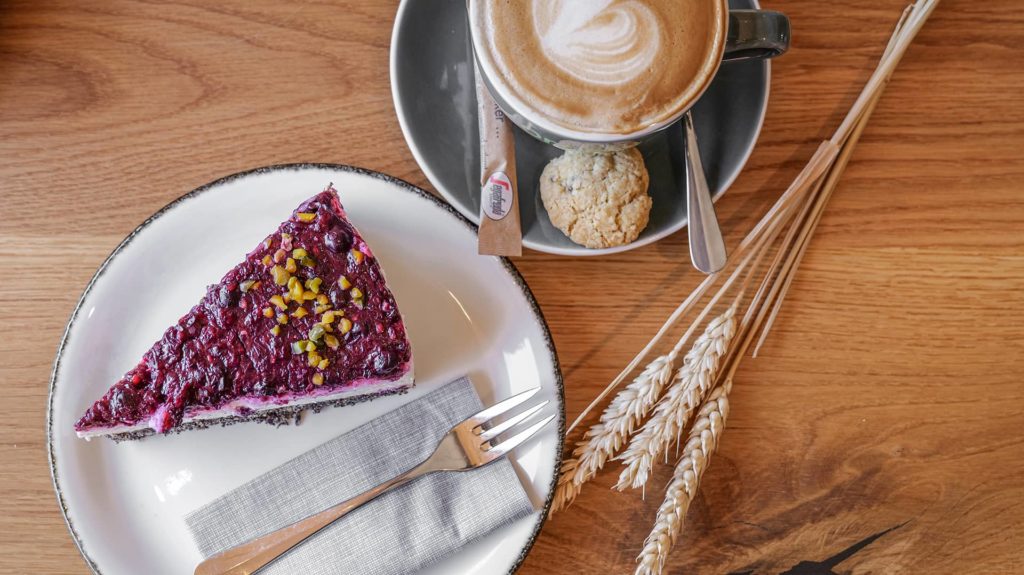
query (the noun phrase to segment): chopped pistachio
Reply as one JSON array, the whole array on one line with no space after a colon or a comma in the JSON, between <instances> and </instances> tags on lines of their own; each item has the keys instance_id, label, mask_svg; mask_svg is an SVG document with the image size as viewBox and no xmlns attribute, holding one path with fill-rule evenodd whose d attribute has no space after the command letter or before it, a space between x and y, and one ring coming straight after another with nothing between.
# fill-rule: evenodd
<instances>
[{"instance_id":1,"label":"chopped pistachio","mask_svg":"<svg viewBox=\"0 0 1024 575\"><path fill-rule=\"evenodd\" d=\"M304 343L306 351L313 352L315 352L317 348L316 343L309 341L305 341Z\"/></svg>"},{"instance_id":2,"label":"chopped pistachio","mask_svg":"<svg viewBox=\"0 0 1024 575\"><path fill-rule=\"evenodd\" d=\"M336 318L336 313L329 311L324 313L322 318L322 322L326 324L330 324L334 322Z\"/></svg>"},{"instance_id":3,"label":"chopped pistachio","mask_svg":"<svg viewBox=\"0 0 1024 575\"><path fill-rule=\"evenodd\" d=\"M322 370L326 369L329 365L329 360L328 358L324 358L319 361L319 362L317 366L318 369Z\"/></svg>"},{"instance_id":4,"label":"chopped pistachio","mask_svg":"<svg viewBox=\"0 0 1024 575\"><path fill-rule=\"evenodd\" d=\"M292 257L297 260L301 260L301 259L309 254L305 249L299 248L295 248L297 249L292 250Z\"/></svg>"},{"instance_id":5,"label":"chopped pistachio","mask_svg":"<svg viewBox=\"0 0 1024 575\"><path fill-rule=\"evenodd\" d=\"M351 282L348 280L346 276L343 275L338 278L338 283L341 288L347 290L352 286Z\"/></svg>"},{"instance_id":6,"label":"chopped pistachio","mask_svg":"<svg viewBox=\"0 0 1024 575\"><path fill-rule=\"evenodd\" d=\"M292 258L287 258L286 262L285 269L291 273L295 273L297 270L297 266L295 260Z\"/></svg>"},{"instance_id":7,"label":"chopped pistachio","mask_svg":"<svg viewBox=\"0 0 1024 575\"><path fill-rule=\"evenodd\" d=\"M289 294L292 300L298 302L302 302L304 293L303 288L300 282L296 282L289 290Z\"/></svg>"},{"instance_id":8,"label":"chopped pistachio","mask_svg":"<svg viewBox=\"0 0 1024 575\"><path fill-rule=\"evenodd\" d=\"M271 307L265 307L262 311L263 315L268 318L272 318L275 315Z\"/></svg>"},{"instance_id":9,"label":"chopped pistachio","mask_svg":"<svg viewBox=\"0 0 1024 575\"><path fill-rule=\"evenodd\" d=\"M363 292L357 287L353 287L350 291L350 294L353 299L356 300L362 299L364 296Z\"/></svg>"},{"instance_id":10,"label":"chopped pistachio","mask_svg":"<svg viewBox=\"0 0 1024 575\"><path fill-rule=\"evenodd\" d=\"M314 309L315 313L320 314L322 314L330 310L330 306L326 304L322 304L320 305L316 305Z\"/></svg>"},{"instance_id":11,"label":"chopped pistachio","mask_svg":"<svg viewBox=\"0 0 1024 575\"><path fill-rule=\"evenodd\" d=\"M350 254L351 258L358 264L362 263L364 259L364 254L360 251L356 249L351 249Z\"/></svg>"},{"instance_id":12,"label":"chopped pistachio","mask_svg":"<svg viewBox=\"0 0 1024 575\"><path fill-rule=\"evenodd\" d=\"M271 274L273 278L276 285L282 286L286 285L291 276L286 270L279 265L275 265L271 270Z\"/></svg>"},{"instance_id":13,"label":"chopped pistachio","mask_svg":"<svg viewBox=\"0 0 1024 575\"><path fill-rule=\"evenodd\" d=\"M333 328L330 323L329 325L328 323L324 323L322 324L326 332L331 333L335 332Z\"/></svg>"},{"instance_id":14,"label":"chopped pistachio","mask_svg":"<svg viewBox=\"0 0 1024 575\"><path fill-rule=\"evenodd\" d=\"M315 300L317 294L311 291L305 291L302 295L302 300L307 301L311 301Z\"/></svg>"},{"instance_id":15,"label":"chopped pistachio","mask_svg":"<svg viewBox=\"0 0 1024 575\"><path fill-rule=\"evenodd\" d=\"M281 310L286 310L287 306L283 299L280 295L275 294L275 295L270 297L269 301Z\"/></svg>"},{"instance_id":16,"label":"chopped pistachio","mask_svg":"<svg viewBox=\"0 0 1024 575\"><path fill-rule=\"evenodd\" d=\"M342 334L347 334L352 328L352 322L347 318L342 318L339 323L339 329Z\"/></svg>"},{"instance_id":17,"label":"chopped pistachio","mask_svg":"<svg viewBox=\"0 0 1024 575\"><path fill-rule=\"evenodd\" d=\"M274 253L273 258L274 262L279 263L285 260L287 255L284 249L279 249Z\"/></svg>"},{"instance_id":18,"label":"chopped pistachio","mask_svg":"<svg viewBox=\"0 0 1024 575\"><path fill-rule=\"evenodd\" d=\"M330 302L326 294L321 294L316 297L316 302L321 305L326 305Z\"/></svg>"},{"instance_id":19,"label":"chopped pistachio","mask_svg":"<svg viewBox=\"0 0 1024 575\"><path fill-rule=\"evenodd\" d=\"M315 351L310 351L307 356L308 365L311 367L317 366L322 357Z\"/></svg>"},{"instance_id":20,"label":"chopped pistachio","mask_svg":"<svg viewBox=\"0 0 1024 575\"><path fill-rule=\"evenodd\" d=\"M324 341L327 346L332 349L338 349L340 343L336 336L328 333L324 335Z\"/></svg>"},{"instance_id":21,"label":"chopped pistachio","mask_svg":"<svg viewBox=\"0 0 1024 575\"><path fill-rule=\"evenodd\" d=\"M288 292L284 292L281 296L283 301L287 303L292 301L292 299L289 293Z\"/></svg>"},{"instance_id":22,"label":"chopped pistachio","mask_svg":"<svg viewBox=\"0 0 1024 575\"><path fill-rule=\"evenodd\" d=\"M276 325L270 330L273 335L278 336L280 333L280 325Z\"/></svg>"},{"instance_id":23,"label":"chopped pistachio","mask_svg":"<svg viewBox=\"0 0 1024 575\"><path fill-rule=\"evenodd\" d=\"M306 343L309 343L304 340L300 340L291 343L291 352L296 355L304 353L306 350Z\"/></svg>"},{"instance_id":24,"label":"chopped pistachio","mask_svg":"<svg viewBox=\"0 0 1024 575\"><path fill-rule=\"evenodd\" d=\"M305 317L308 313L307 309L301 306L291 313L292 317L299 318Z\"/></svg>"},{"instance_id":25,"label":"chopped pistachio","mask_svg":"<svg viewBox=\"0 0 1024 575\"><path fill-rule=\"evenodd\" d=\"M277 315L277 319L278 323L283 325L288 323L288 317L286 314L282 313Z\"/></svg>"},{"instance_id":26,"label":"chopped pistachio","mask_svg":"<svg viewBox=\"0 0 1024 575\"><path fill-rule=\"evenodd\" d=\"M315 324L310 330L308 334L308 338L310 341L317 342L321 340L325 332L323 325L319 324Z\"/></svg>"},{"instance_id":27,"label":"chopped pistachio","mask_svg":"<svg viewBox=\"0 0 1024 575\"><path fill-rule=\"evenodd\" d=\"M317 214L310 212L296 212L296 218L301 221L306 222L310 222L314 220Z\"/></svg>"},{"instance_id":28,"label":"chopped pistachio","mask_svg":"<svg viewBox=\"0 0 1024 575\"><path fill-rule=\"evenodd\" d=\"M267 266L271 265L272 261L271 255L267 254L262 259L262 261L263 265Z\"/></svg>"},{"instance_id":29,"label":"chopped pistachio","mask_svg":"<svg viewBox=\"0 0 1024 575\"><path fill-rule=\"evenodd\" d=\"M314 293L319 295L320 289L323 279L316 277L310 279L305 282L305 287Z\"/></svg>"},{"instance_id":30,"label":"chopped pistachio","mask_svg":"<svg viewBox=\"0 0 1024 575\"><path fill-rule=\"evenodd\" d=\"M299 285L300 281L297 277L293 276L291 277L290 277L287 283L287 287L289 291L293 289L297 285Z\"/></svg>"},{"instance_id":31,"label":"chopped pistachio","mask_svg":"<svg viewBox=\"0 0 1024 575\"><path fill-rule=\"evenodd\" d=\"M323 384L324 380L323 374L317 373L312 376L312 382L315 386L319 386Z\"/></svg>"}]
</instances>

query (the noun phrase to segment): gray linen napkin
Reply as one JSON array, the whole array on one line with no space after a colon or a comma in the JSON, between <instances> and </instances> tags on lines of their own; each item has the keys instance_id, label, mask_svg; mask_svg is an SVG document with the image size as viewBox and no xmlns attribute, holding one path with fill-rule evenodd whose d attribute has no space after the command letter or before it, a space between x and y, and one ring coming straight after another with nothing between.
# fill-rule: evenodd
<instances>
[{"instance_id":1,"label":"gray linen napkin","mask_svg":"<svg viewBox=\"0 0 1024 575\"><path fill-rule=\"evenodd\" d=\"M455 424L483 408L472 384L465 376L299 456L186 515L186 523L204 557L289 524L353 496L408 469L429 455L443 435ZM440 473L428 475L384 495L354 511L318 533L261 572L268 575L303 574L356 574L381 575L413 572L452 553L470 541L533 512L533 508L511 464L504 459L482 468L463 473Z\"/></svg>"}]
</instances>

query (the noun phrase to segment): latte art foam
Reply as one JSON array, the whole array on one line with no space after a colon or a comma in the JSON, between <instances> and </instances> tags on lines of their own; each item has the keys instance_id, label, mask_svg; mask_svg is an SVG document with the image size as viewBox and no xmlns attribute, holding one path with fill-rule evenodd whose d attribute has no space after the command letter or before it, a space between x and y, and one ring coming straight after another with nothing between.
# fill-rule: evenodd
<instances>
[{"instance_id":1,"label":"latte art foam","mask_svg":"<svg viewBox=\"0 0 1024 575\"><path fill-rule=\"evenodd\" d=\"M630 134L669 119L690 104L703 90L718 65L725 30L725 0L474 0L474 31L478 58L487 66L492 86L523 115L555 126L592 134Z\"/></svg>"},{"instance_id":2,"label":"latte art foam","mask_svg":"<svg viewBox=\"0 0 1024 575\"><path fill-rule=\"evenodd\" d=\"M542 55L550 64L584 83L607 85L630 82L647 71L658 54L662 24L650 7L636 0L626 2L578 0L532 0L533 30L539 39Z\"/></svg>"}]
</instances>

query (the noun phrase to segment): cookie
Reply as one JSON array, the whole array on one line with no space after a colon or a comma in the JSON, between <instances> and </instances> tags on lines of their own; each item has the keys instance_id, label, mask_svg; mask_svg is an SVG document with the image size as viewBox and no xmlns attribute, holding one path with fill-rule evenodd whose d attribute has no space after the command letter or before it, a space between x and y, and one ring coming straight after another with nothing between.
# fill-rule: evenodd
<instances>
[{"instance_id":1,"label":"cookie","mask_svg":"<svg viewBox=\"0 0 1024 575\"><path fill-rule=\"evenodd\" d=\"M605 248L633 243L648 223L652 200L647 193L649 178L642 156L636 148L611 153L576 150L568 151L548 163L541 175L540 190L542 200L552 223L573 241L589 248Z\"/></svg>"}]
</instances>

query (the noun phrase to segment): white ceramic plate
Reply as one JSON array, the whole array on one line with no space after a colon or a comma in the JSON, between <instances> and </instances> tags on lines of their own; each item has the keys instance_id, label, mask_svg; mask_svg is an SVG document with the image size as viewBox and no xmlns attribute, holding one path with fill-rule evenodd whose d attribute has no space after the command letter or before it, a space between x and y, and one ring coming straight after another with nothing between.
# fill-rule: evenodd
<instances>
[{"instance_id":1,"label":"white ceramic plate","mask_svg":"<svg viewBox=\"0 0 1024 575\"><path fill-rule=\"evenodd\" d=\"M191 192L148 219L119 246L97 272L71 318L54 366L48 416L49 449L55 489L72 535L91 569L105 575L190 573L201 558L184 524L183 515L254 477L327 440L418 397L461 374L470 374L485 404L537 385L551 402L558 421L515 452L512 461L538 512L491 534L427 571L432 574L490 574L514 571L527 553L546 517L562 443L564 417L561 375L546 325L525 283L508 260L477 255L475 228L454 211L418 188L387 176L339 165L293 165L266 168L231 176ZM142 353L216 281L305 199L321 190L333 181L350 216L379 257L409 329L416 359L417 386L409 394L378 399L355 408L336 408L306 417L300 426L276 427L250 423L116 444L108 440L84 441L76 438L72 425L90 404L138 360Z\"/></svg>"}]
</instances>

